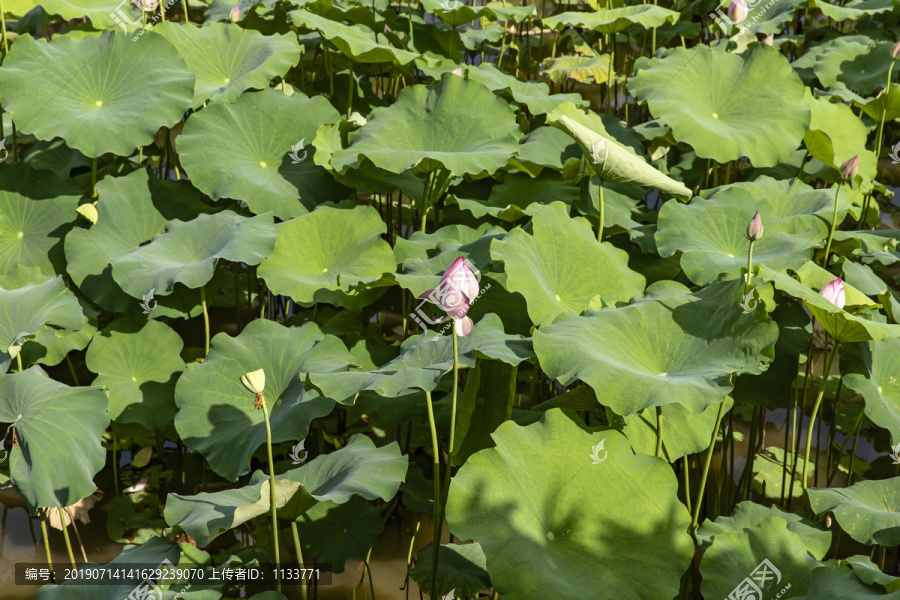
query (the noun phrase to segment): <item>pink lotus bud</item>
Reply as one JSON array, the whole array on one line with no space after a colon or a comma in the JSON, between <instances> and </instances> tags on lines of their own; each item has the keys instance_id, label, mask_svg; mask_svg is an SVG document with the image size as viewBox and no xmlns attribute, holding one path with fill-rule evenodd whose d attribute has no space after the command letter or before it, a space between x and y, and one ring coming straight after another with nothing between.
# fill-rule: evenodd
<instances>
[{"instance_id":1,"label":"pink lotus bud","mask_svg":"<svg viewBox=\"0 0 900 600\"><path fill-rule=\"evenodd\" d=\"M439 304L448 315L457 321L454 325L459 336L468 335L472 327L472 322L466 316L472 301L479 295L479 284L478 279L469 267L465 258L459 257L445 272L438 287L427 291L419 296Z\"/></svg>"},{"instance_id":2,"label":"pink lotus bud","mask_svg":"<svg viewBox=\"0 0 900 600\"><path fill-rule=\"evenodd\" d=\"M774 40L774 33L771 33L765 37L763 41L763 43L769 46L773 46Z\"/></svg>"},{"instance_id":3,"label":"pink lotus bud","mask_svg":"<svg viewBox=\"0 0 900 600\"><path fill-rule=\"evenodd\" d=\"M462 72L462 66L461 66L451 71L453 74L462 77L463 73Z\"/></svg>"},{"instance_id":4,"label":"pink lotus bud","mask_svg":"<svg viewBox=\"0 0 900 600\"><path fill-rule=\"evenodd\" d=\"M858 171L858 155L857 155L845 162L841 167L841 176L844 181L850 181L857 175Z\"/></svg>"},{"instance_id":5,"label":"pink lotus bud","mask_svg":"<svg viewBox=\"0 0 900 600\"><path fill-rule=\"evenodd\" d=\"M760 213L758 210L747 226L745 237L752 242L759 240L763 234L763 226Z\"/></svg>"},{"instance_id":6,"label":"pink lotus bud","mask_svg":"<svg viewBox=\"0 0 900 600\"><path fill-rule=\"evenodd\" d=\"M900 41L899 41L893 45L891 49L891 56L892 60L897 60L900 56Z\"/></svg>"},{"instance_id":7,"label":"pink lotus bud","mask_svg":"<svg viewBox=\"0 0 900 600\"><path fill-rule=\"evenodd\" d=\"M230 22L237 23L240 19L240 10L237 4L230 10L228 17Z\"/></svg>"},{"instance_id":8,"label":"pink lotus bud","mask_svg":"<svg viewBox=\"0 0 900 600\"><path fill-rule=\"evenodd\" d=\"M842 310L845 303L845 295L844 286L841 278L838 277L832 280L820 290L819 294L827 300Z\"/></svg>"},{"instance_id":9,"label":"pink lotus bud","mask_svg":"<svg viewBox=\"0 0 900 600\"><path fill-rule=\"evenodd\" d=\"M748 14L748 9L745 0L732 0L732 2L728 9L728 17L734 24L738 24L744 21Z\"/></svg>"}]
</instances>

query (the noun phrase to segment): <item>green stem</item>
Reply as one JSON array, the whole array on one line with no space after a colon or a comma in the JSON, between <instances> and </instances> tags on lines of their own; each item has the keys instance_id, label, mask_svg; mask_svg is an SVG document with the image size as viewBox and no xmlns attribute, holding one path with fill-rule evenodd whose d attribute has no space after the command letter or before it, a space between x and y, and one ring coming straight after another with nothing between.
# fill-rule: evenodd
<instances>
[{"instance_id":1,"label":"green stem","mask_svg":"<svg viewBox=\"0 0 900 600\"><path fill-rule=\"evenodd\" d=\"M446 502L449 495L450 475L454 451L457 404L458 380L459 376L458 349L458 338L456 330L454 325L452 333L453 345L453 384L451 414L451 423L449 445L447 463L447 467L444 476L443 492L442 499L439 522L442 526L446 510Z\"/></svg>"},{"instance_id":2,"label":"green stem","mask_svg":"<svg viewBox=\"0 0 900 600\"><path fill-rule=\"evenodd\" d=\"M600 222L598 230L598 242L602 242L602 236L604 227L605 219L605 206L604 197L603 180L601 179L599 183L599 202Z\"/></svg>"},{"instance_id":3,"label":"green stem","mask_svg":"<svg viewBox=\"0 0 900 600\"><path fill-rule=\"evenodd\" d=\"M98 159L93 157L92 164L92 198L97 198L98 194L95 188L97 180L97 167Z\"/></svg>"},{"instance_id":4,"label":"green stem","mask_svg":"<svg viewBox=\"0 0 900 600\"><path fill-rule=\"evenodd\" d=\"M433 517L434 521L433 532L433 538L431 597L436 599L438 557L440 545L440 535L441 527L439 522L440 506L440 460L438 440L434 417L433 405L430 391L426 391L426 396L429 424L431 432L434 461L434 471L433 475L434 485L434 500Z\"/></svg>"},{"instance_id":5,"label":"green stem","mask_svg":"<svg viewBox=\"0 0 900 600\"><path fill-rule=\"evenodd\" d=\"M296 521L291 520L291 527L296 554L299 565L303 568L303 556ZM300 594L301 600L306 600L307 596L307 586L304 580L300 585Z\"/></svg>"},{"instance_id":6,"label":"green stem","mask_svg":"<svg viewBox=\"0 0 900 600\"><path fill-rule=\"evenodd\" d=\"M46 517L44 511L39 511L42 531L42 536L45 548L45 551L48 565L52 572L53 564L50 547L48 532L46 524Z\"/></svg>"},{"instance_id":7,"label":"green stem","mask_svg":"<svg viewBox=\"0 0 900 600\"><path fill-rule=\"evenodd\" d=\"M68 555L73 568L77 567L72 547L67 528L66 519L66 514L63 507L58 507L59 515L61 522L61 527L64 537Z\"/></svg>"},{"instance_id":8,"label":"green stem","mask_svg":"<svg viewBox=\"0 0 900 600\"><path fill-rule=\"evenodd\" d=\"M826 245L823 268L827 269L829 265L829 260L830 248L836 226L836 222L838 209L838 203L839 193L843 182L839 182L836 189L832 219Z\"/></svg>"},{"instance_id":9,"label":"green stem","mask_svg":"<svg viewBox=\"0 0 900 600\"><path fill-rule=\"evenodd\" d=\"M828 356L823 372L823 377L812 411L808 428L805 449L801 483L804 491L808 488L807 476L812 438L816 417L823 398L828 378L839 344L835 341L831 352ZM826 348L827 346L828 337L826 334Z\"/></svg>"},{"instance_id":10,"label":"green stem","mask_svg":"<svg viewBox=\"0 0 900 600\"><path fill-rule=\"evenodd\" d=\"M844 439L839 451L837 460L835 462L828 476L826 486L831 488L831 483L837 472L847 444L851 436L847 435ZM855 440L858 435L862 422L864 414L864 409L861 409L858 417L851 430ZM850 456L851 468L855 455L856 454ZM854 450L856 445L854 442Z\"/></svg>"},{"instance_id":11,"label":"green stem","mask_svg":"<svg viewBox=\"0 0 900 600\"><path fill-rule=\"evenodd\" d=\"M187 0L182 0L182 5L185 17L185 23L189 22L189 13Z\"/></svg>"},{"instance_id":12,"label":"green stem","mask_svg":"<svg viewBox=\"0 0 900 600\"><path fill-rule=\"evenodd\" d=\"M276 503L276 491L273 454L272 449L272 437L267 402L263 398L262 405L265 420L267 440L267 452L270 474L270 501L272 516L272 525L274 552L275 556L277 580L277 591L281 592L280 555L278 536L277 512Z\"/></svg>"},{"instance_id":13,"label":"green stem","mask_svg":"<svg viewBox=\"0 0 900 600\"><path fill-rule=\"evenodd\" d=\"M689 472L689 464L688 455L683 455L683 470L685 490L685 496L686 504L689 514L692 510L690 493Z\"/></svg>"},{"instance_id":14,"label":"green stem","mask_svg":"<svg viewBox=\"0 0 900 600\"><path fill-rule=\"evenodd\" d=\"M721 423L724 411L725 402L723 401L720 405L718 412L715 426L712 432L710 445L707 451L704 466L697 497L694 507L694 511L692 520L691 533L693 534L698 525L699 514L704 494L710 466L717 436Z\"/></svg>"},{"instance_id":15,"label":"green stem","mask_svg":"<svg viewBox=\"0 0 900 600\"><path fill-rule=\"evenodd\" d=\"M210 328L208 311L206 299L206 287L202 286L200 290L201 298L201 304L203 313L205 337L205 356L208 356L210 348Z\"/></svg>"},{"instance_id":16,"label":"green stem","mask_svg":"<svg viewBox=\"0 0 900 600\"><path fill-rule=\"evenodd\" d=\"M750 292L751 285L752 263L753 247L754 241L750 240L749 248L748 253L748 263L746 280L745 287L745 294Z\"/></svg>"},{"instance_id":17,"label":"green stem","mask_svg":"<svg viewBox=\"0 0 900 600\"><path fill-rule=\"evenodd\" d=\"M16 355L18 370L21 373L23 369L23 365L21 356L21 352L20 352Z\"/></svg>"},{"instance_id":18,"label":"green stem","mask_svg":"<svg viewBox=\"0 0 900 600\"><path fill-rule=\"evenodd\" d=\"M896 61L892 60L889 69L887 81L887 87L885 93L885 107L882 112L876 137L874 150L877 162L883 139L884 121L885 123L886 112L889 105L889 100L891 91L892 77L892 71Z\"/></svg>"},{"instance_id":19,"label":"green stem","mask_svg":"<svg viewBox=\"0 0 900 600\"><path fill-rule=\"evenodd\" d=\"M407 560L407 570L405 583L406 593L406 600L408 600L409 596L409 587L410 589L409 580L409 573L411 566L412 555L414 547L416 537L418 533L421 523L422 522L417 518L415 529L411 537Z\"/></svg>"},{"instance_id":20,"label":"green stem","mask_svg":"<svg viewBox=\"0 0 900 600\"><path fill-rule=\"evenodd\" d=\"M661 406L657 406L656 409L657 433L657 442L655 456L660 457L662 453L663 433L663 426L662 411Z\"/></svg>"},{"instance_id":21,"label":"green stem","mask_svg":"<svg viewBox=\"0 0 900 600\"><path fill-rule=\"evenodd\" d=\"M73 379L76 386L80 385L74 366L69 355L67 353L66 357L66 361Z\"/></svg>"},{"instance_id":22,"label":"green stem","mask_svg":"<svg viewBox=\"0 0 900 600\"><path fill-rule=\"evenodd\" d=\"M370 565L369 564L371 553L371 547L364 562L366 573L368 577L372 599L375 600L375 594Z\"/></svg>"},{"instance_id":23,"label":"green stem","mask_svg":"<svg viewBox=\"0 0 900 600\"><path fill-rule=\"evenodd\" d=\"M2 37L4 52L4 57L8 55L9 51L5 18L4 16L2 0L0 0L0 33L2 33Z\"/></svg>"}]
</instances>

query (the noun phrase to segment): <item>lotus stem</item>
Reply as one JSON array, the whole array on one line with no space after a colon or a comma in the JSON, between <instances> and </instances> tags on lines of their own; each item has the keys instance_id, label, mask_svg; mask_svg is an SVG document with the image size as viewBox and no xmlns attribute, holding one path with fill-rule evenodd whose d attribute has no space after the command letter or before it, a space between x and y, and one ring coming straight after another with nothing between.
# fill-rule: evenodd
<instances>
[{"instance_id":1,"label":"lotus stem","mask_svg":"<svg viewBox=\"0 0 900 600\"><path fill-rule=\"evenodd\" d=\"M440 534L441 528L439 520L440 514L440 468L438 439L436 430L431 392L426 390L426 395L429 423L431 431L433 454L433 464L434 472L433 476L434 484L434 498L433 517L434 521L433 530L433 539L431 597L436 599L438 557L440 545Z\"/></svg>"},{"instance_id":2,"label":"lotus stem","mask_svg":"<svg viewBox=\"0 0 900 600\"><path fill-rule=\"evenodd\" d=\"M272 439L269 415L267 406L267 402L264 398L261 403L265 420L267 440L267 452L270 474L270 500L272 516L272 529L277 578L277 590L281 592L280 555L278 537L277 510L276 505L276 491L273 454L272 449Z\"/></svg>"},{"instance_id":3,"label":"lotus stem","mask_svg":"<svg viewBox=\"0 0 900 600\"><path fill-rule=\"evenodd\" d=\"M688 455L683 455L683 470L685 490L685 495L686 505L689 513L691 513L692 509L690 493L689 472L689 464Z\"/></svg>"},{"instance_id":4,"label":"lotus stem","mask_svg":"<svg viewBox=\"0 0 900 600\"><path fill-rule=\"evenodd\" d=\"M749 244L748 255L748 262L746 279L745 286L745 294L749 293L751 288L752 266L752 260L754 240L750 240Z\"/></svg>"},{"instance_id":5,"label":"lotus stem","mask_svg":"<svg viewBox=\"0 0 900 600\"><path fill-rule=\"evenodd\" d=\"M6 27L2 0L0 0L0 34L2 34L2 38L4 51L4 57L8 56L9 51Z\"/></svg>"},{"instance_id":6,"label":"lotus stem","mask_svg":"<svg viewBox=\"0 0 900 600\"><path fill-rule=\"evenodd\" d=\"M372 549L370 548L368 553L366 559L364 560L365 572L368 577L372 600L375 600L375 594L370 565L369 564Z\"/></svg>"},{"instance_id":7,"label":"lotus stem","mask_svg":"<svg viewBox=\"0 0 900 600\"><path fill-rule=\"evenodd\" d=\"M832 219L826 245L823 268L827 269L829 265L829 260L830 248L832 241L834 232L836 227L836 223L838 208L839 193L843 182L839 182L836 189Z\"/></svg>"},{"instance_id":8,"label":"lotus stem","mask_svg":"<svg viewBox=\"0 0 900 600\"><path fill-rule=\"evenodd\" d=\"M67 353L66 357L66 361L74 382L76 386L80 385L74 366L69 355Z\"/></svg>"},{"instance_id":9,"label":"lotus stem","mask_svg":"<svg viewBox=\"0 0 900 600\"><path fill-rule=\"evenodd\" d=\"M185 21L186 23L190 22L189 15L188 5L187 0L182 0L182 5L185 17Z\"/></svg>"},{"instance_id":10,"label":"lotus stem","mask_svg":"<svg viewBox=\"0 0 900 600\"><path fill-rule=\"evenodd\" d=\"M604 198L603 181L601 177L599 187L599 203L600 221L598 231L598 243L601 243L605 220L605 205Z\"/></svg>"},{"instance_id":11,"label":"lotus stem","mask_svg":"<svg viewBox=\"0 0 900 600\"><path fill-rule=\"evenodd\" d=\"M841 446L838 458L833 467L828 477L826 484L829 488L837 472L847 444L849 442L850 436L846 436ZM852 473L852 465L855 457L856 441L863 420L864 412L862 408L852 429L854 439L853 452L850 458L850 468Z\"/></svg>"},{"instance_id":12,"label":"lotus stem","mask_svg":"<svg viewBox=\"0 0 900 600\"><path fill-rule=\"evenodd\" d=\"M303 558L298 529L296 521L291 520L291 526L292 532L296 555L301 568L303 568ZM305 581L301 581L300 588L301 600L306 600L307 596L307 585Z\"/></svg>"},{"instance_id":13,"label":"lotus stem","mask_svg":"<svg viewBox=\"0 0 900 600\"><path fill-rule=\"evenodd\" d=\"M206 287L202 286L200 290L201 300L201 304L203 313L205 337L205 356L208 356L210 348L210 328L208 311L206 299Z\"/></svg>"},{"instance_id":14,"label":"lotus stem","mask_svg":"<svg viewBox=\"0 0 900 600\"><path fill-rule=\"evenodd\" d=\"M455 436L455 427L457 407L458 377L458 338L455 326L452 333L453 345L453 383L451 413L451 421L450 436L446 471L444 475L444 492L442 499L439 522L442 528L443 521L445 516L446 502L449 496L450 475L454 450Z\"/></svg>"},{"instance_id":15,"label":"lotus stem","mask_svg":"<svg viewBox=\"0 0 900 600\"><path fill-rule=\"evenodd\" d=\"M17 361L18 371L21 372L23 371L23 365L21 357L21 350L16 356Z\"/></svg>"},{"instance_id":16,"label":"lotus stem","mask_svg":"<svg viewBox=\"0 0 900 600\"><path fill-rule=\"evenodd\" d=\"M39 517L41 522L42 534L48 566L52 572L53 564L50 548L48 532L46 524L46 515L44 511L39 511Z\"/></svg>"},{"instance_id":17,"label":"lotus stem","mask_svg":"<svg viewBox=\"0 0 900 600\"><path fill-rule=\"evenodd\" d=\"M116 497L120 496L119 495L118 465L116 447L117 449L117 438L114 432L112 435L112 458L114 478L114 485Z\"/></svg>"},{"instance_id":18,"label":"lotus stem","mask_svg":"<svg viewBox=\"0 0 900 600\"><path fill-rule=\"evenodd\" d=\"M876 161L877 161L880 151L883 138L883 134L886 112L889 105L889 100L891 91L892 79L892 71L896 61L892 60L889 68L885 94L885 106L882 112L876 136L874 151L876 156Z\"/></svg>"},{"instance_id":19,"label":"lotus stem","mask_svg":"<svg viewBox=\"0 0 900 600\"><path fill-rule=\"evenodd\" d=\"M692 536L698 526L699 514L704 494L710 466L717 436L721 423L724 411L725 401L722 401L718 410L715 427L712 432L710 445L707 452L697 497L694 507L691 529Z\"/></svg>"},{"instance_id":20,"label":"lotus stem","mask_svg":"<svg viewBox=\"0 0 900 600\"><path fill-rule=\"evenodd\" d=\"M655 456L660 457L662 453L663 433L663 425L662 410L661 406L657 406L656 409L657 433L657 442Z\"/></svg>"},{"instance_id":21,"label":"lotus stem","mask_svg":"<svg viewBox=\"0 0 900 600\"><path fill-rule=\"evenodd\" d=\"M808 488L807 476L813 431L817 414L823 398L829 374L840 343L835 340L832 351L829 354L823 372L823 377L812 411L808 428L807 434L801 483L804 491ZM826 334L826 348L829 337Z\"/></svg>"},{"instance_id":22,"label":"lotus stem","mask_svg":"<svg viewBox=\"0 0 900 600\"><path fill-rule=\"evenodd\" d=\"M409 574L411 566L412 555L416 538L421 524L421 520L417 519L415 529L412 536L411 536L407 560L407 568L406 577L404 585L406 589L406 600L409 600L409 581L410 577Z\"/></svg>"},{"instance_id":23,"label":"lotus stem","mask_svg":"<svg viewBox=\"0 0 900 600\"><path fill-rule=\"evenodd\" d=\"M77 567L70 539L68 533L66 519L66 514L63 507L58 507L59 516L61 521L60 525L63 533L68 555L73 568Z\"/></svg>"},{"instance_id":24,"label":"lotus stem","mask_svg":"<svg viewBox=\"0 0 900 600\"><path fill-rule=\"evenodd\" d=\"M95 188L97 180L97 166L98 160L95 156L92 161L91 182L92 198L97 198L98 194Z\"/></svg>"}]
</instances>

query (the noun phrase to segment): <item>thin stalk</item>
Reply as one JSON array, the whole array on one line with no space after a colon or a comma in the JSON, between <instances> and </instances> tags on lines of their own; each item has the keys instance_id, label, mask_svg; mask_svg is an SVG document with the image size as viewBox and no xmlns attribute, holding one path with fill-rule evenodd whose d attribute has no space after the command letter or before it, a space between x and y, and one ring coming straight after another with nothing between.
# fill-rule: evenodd
<instances>
[{"instance_id":1,"label":"thin stalk","mask_svg":"<svg viewBox=\"0 0 900 600\"><path fill-rule=\"evenodd\" d=\"M725 402L723 401L720 405L717 415L715 427L712 432L710 445L707 451L699 489L694 509L691 528L692 535L698 526L699 514L704 494L710 466L718 432L720 427L724 411Z\"/></svg>"},{"instance_id":2,"label":"thin stalk","mask_svg":"<svg viewBox=\"0 0 900 600\"><path fill-rule=\"evenodd\" d=\"M835 340L832 351L828 356L823 372L823 377L810 418L810 422L807 433L806 446L804 456L804 460L801 483L804 491L808 489L807 476L812 437L816 417L823 398L827 381L839 344ZM826 345L828 338L826 334Z\"/></svg>"},{"instance_id":3,"label":"thin stalk","mask_svg":"<svg viewBox=\"0 0 900 600\"><path fill-rule=\"evenodd\" d=\"M372 596L372 600L375 600L375 594L371 571L369 564L371 553L371 547L366 559L364 560L365 570L368 577L371 592Z\"/></svg>"},{"instance_id":4,"label":"thin stalk","mask_svg":"<svg viewBox=\"0 0 900 600\"><path fill-rule=\"evenodd\" d=\"M853 484L852 479L855 463L853 459L856 455L858 439L861 428L862 420L860 420L860 423L856 430L854 434L854 440L851 452L851 458L850 465L848 470L847 485L850 486Z\"/></svg>"},{"instance_id":5,"label":"thin stalk","mask_svg":"<svg viewBox=\"0 0 900 600\"><path fill-rule=\"evenodd\" d=\"M187 0L182 0L182 7L184 12L185 18L185 23L189 22L189 13Z\"/></svg>"},{"instance_id":6,"label":"thin stalk","mask_svg":"<svg viewBox=\"0 0 900 600\"><path fill-rule=\"evenodd\" d=\"M410 544L408 552L407 561L407 571L405 583L406 593L406 600L408 600L409 596L409 579L410 581L409 572L411 567L412 555L414 547L416 536L418 533L421 523L420 519L417 519L414 533L411 537Z\"/></svg>"},{"instance_id":7,"label":"thin stalk","mask_svg":"<svg viewBox=\"0 0 900 600\"><path fill-rule=\"evenodd\" d=\"M75 371L74 366L69 355L67 353L66 358L67 364L76 386L80 386L79 380Z\"/></svg>"},{"instance_id":8,"label":"thin stalk","mask_svg":"<svg viewBox=\"0 0 900 600\"><path fill-rule=\"evenodd\" d=\"M877 162L883 139L883 134L886 112L889 105L889 100L891 91L892 77L892 71L896 61L892 60L889 68L885 94L885 107L882 112L876 137L874 150Z\"/></svg>"},{"instance_id":9,"label":"thin stalk","mask_svg":"<svg viewBox=\"0 0 900 600\"><path fill-rule=\"evenodd\" d=\"M97 198L98 194L95 188L97 180L97 164L98 160L95 156L92 161L92 181L91 185L92 193L92 198Z\"/></svg>"},{"instance_id":10,"label":"thin stalk","mask_svg":"<svg viewBox=\"0 0 900 600\"><path fill-rule=\"evenodd\" d=\"M295 550L298 562L303 569L303 556L296 521L291 520L291 526ZM307 596L307 587L305 582L301 582L300 588L301 600L306 600Z\"/></svg>"},{"instance_id":11,"label":"thin stalk","mask_svg":"<svg viewBox=\"0 0 900 600\"><path fill-rule=\"evenodd\" d=\"M783 448L784 448L782 472L782 480L780 504L784 504L785 487L787 483L788 461L790 454L788 450L789 436L791 432L788 420L786 416L785 425L785 434ZM789 414L791 422L795 422L796 394L796 378L792 381L791 390L791 406Z\"/></svg>"},{"instance_id":12,"label":"thin stalk","mask_svg":"<svg viewBox=\"0 0 900 600\"><path fill-rule=\"evenodd\" d=\"M453 383L451 413L451 424L447 463L446 470L444 476L443 492L440 512L439 523L441 527L445 516L446 508L446 502L449 495L449 488L451 476L452 462L454 450L457 403L458 383L459 379L458 346L458 338L456 330L454 325L452 333L453 343Z\"/></svg>"},{"instance_id":13,"label":"thin stalk","mask_svg":"<svg viewBox=\"0 0 900 600\"><path fill-rule=\"evenodd\" d=\"M206 287L205 285L200 288L201 300L201 304L203 313L205 337L205 356L208 356L210 348L210 328L208 311L206 299Z\"/></svg>"},{"instance_id":14,"label":"thin stalk","mask_svg":"<svg viewBox=\"0 0 900 600\"><path fill-rule=\"evenodd\" d=\"M23 371L23 365L21 356L21 352L16 355L18 369L19 373Z\"/></svg>"},{"instance_id":15,"label":"thin stalk","mask_svg":"<svg viewBox=\"0 0 900 600\"><path fill-rule=\"evenodd\" d=\"M264 398L261 404L263 409L266 428L267 442L267 452L270 474L270 501L272 516L272 527L277 579L277 591L281 592L280 555L278 537L277 511L276 504L276 491L273 454L272 449L272 442L271 429L267 402Z\"/></svg>"},{"instance_id":16,"label":"thin stalk","mask_svg":"<svg viewBox=\"0 0 900 600\"><path fill-rule=\"evenodd\" d=\"M61 527L64 537L69 559L73 568L77 567L72 547L67 528L66 519L66 514L63 507L58 507L59 515L61 522Z\"/></svg>"},{"instance_id":17,"label":"thin stalk","mask_svg":"<svg viewBox=\"0 0 900 600\"><path fill-rule=\"evenodd\" d=\"M112 458L114 477L114 485L116 497L120 496L119 495L118 463L116 448L117 448L117 437L113 432L112 454L113 454Z\"/></svg>"},{"instance_id":18,"label":"thin stalk","mask_svg":"<svg viewBox=\"0 0 900 600\"><path fill-rule=\"evenodd\" d=\"M434 520L433 533L433 539L431 597L436 599L437 583L437 573L441 525L438 520L440 511L440 461L439 448L434 416L433 405L430 391L426 391L426 395L429 423L431 433L434 458L434 472L433 476L434 484L434 503L433 516Z\"/></svg>"},{"instance_id":19,"label":"thin stalk","mask_svg":"<svg viewBox=\"0 0 900 600\"><path fill-rule=\"evenodd\" d=\"M749 293L751 286L752 262L753 248L754 240L750 240L748 254L748 263L746 280L745 289L745 294Z\"/></svg>"},{"instance_id":20,"label":"thin stalk","mask_svg":"<svg viewBox=\"0 0 900 600\"><path fill-rule=\"evenodd\" d=\"M683 473L684 477L685 493L686 505L689 513L692 512L689 477L689 467L688 454L683 457Z\"/></svg>"},{"instance_id":21,"label":"thin stalk","mask_svg":"<svg viewBox=\"0 0 900 600\"><path fill-rule=\"evenodd\" d=\"M833 214L828 237L827 240L823 265L823 268L827 269L829 265L829 260L830 248L832 241L834 231L836 227L836 221L838 209L838 199L840 190L843 182L839 182L836 190L834 202Z\"/></svg>"},{"instance_id":22,"label":"thin stalk","mask_svg":"<svg viewBox=\"0 0 900 600\"><path fill-rule=\"evenodd\" d=\"M604 227L605 219L605 205L604 200L603 181L601 178L599 188L599 202L600 222L598 230L598 242L602 242L602 236Z\"/></svg>"},{"instance_id":23,"label":"thin stalk","mask_svg":"<svg viewBox=\"0 0 900 600\"><path fill-rule=\"evenodd\" d=\"M78 529L74 518L71 511L66 507L66 511L69 516L69 519L75 532L76 536L82 555L84 562L87 563L88 559L85 548Z\"/></svg>"},{"instance_id":24,"label":"thin stalk","mask_svg":"<svg viewBox=\"0 0 900 600\"><path fill-rule=\"evenodd\" d=\"M43 511L39 511L42 531L42 536L45 548L45 551L48 565L52 572L53 567L53 563L51 555L48 532L46 524L46 515Z\"/></svg>"},{"instance_id":25,"label":"thin stalk","mask_svg":"<svg viewBox=\"0 0 900 600\"><path fill-rule=\"evenodd\" d=\"M831 487L832 480L835 476L838 469L845 450L851 436L847 435L842 444L836 461L827 479L826 487ZM864 410L861 409L856 421L852 429L852 435L855 440L858 435L862 422L864 414ZM850 458L851 466L855 457L854 453ZM854 452L855 450L856 443L854 440Z\"/></svg>"},{"instance_id":26,"label":"thin stalk","mask_svg":"<svg viewBox=\"0 0 900 600\"><path fill-rule=\"evenodd\" d=\"M657 406L656 409L657 433L657 442L655 456L660 457L662 453L663 433L663 424L662 411L661 406Z\"/></svg>"}]
</instances>

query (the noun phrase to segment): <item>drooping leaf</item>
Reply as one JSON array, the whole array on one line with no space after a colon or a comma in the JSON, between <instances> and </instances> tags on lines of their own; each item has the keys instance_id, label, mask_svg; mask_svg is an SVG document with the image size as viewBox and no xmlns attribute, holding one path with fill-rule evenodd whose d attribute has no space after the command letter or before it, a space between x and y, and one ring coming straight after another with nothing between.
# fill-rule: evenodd
<instances>
[{"instance_id":1,"label":"drooping leaf","mask_svg":"<svg viewBox=\"0 0 900 600\"><path fill-rule=\"evenodd\" d=\"M588 434L557 408L546 412L540 422L524 427L507 421L493 433L497 449L485 449L471 456L451 481L446 515L455 536L478 541L485 553L487 570L500 595L511 600L550 597L562 600L595 597L598 589L615 589L617 597L626 600L676 596L680 578L692 558L691 540L686 532L691 518L676 496L677 483L671 470L657 458L632 454L625 437L612 429ZM635 562L653 566L654 577L636 578L630 575Z\"/></svg>"},{"instance_id":2,"label":"drooping leaf","mask_svg":"<svg viewBox=\"0 0 900 600\"><path fill-rule=\"evenodd\" d=\"M892 445L900 442L900 367L900 339L887 339L880 341L870 341L860 346L860 372L853 372L844 374L844 383L851 389L863 395L866 415L877 425L889 431Z\"/></svg>"},{"instance_id":3,"label":"drooping leaf","mask_svg":"<svg viewBox=\"0 0 900 600\"><path fill-rule=\"evenodd\" d=\"M14 486L24 498L32 514L39 507L68 507L97 490L92 478L105 466L106 453L101 444L102 433L109 423L109 417L106 411L107 399L99 388L70 387L50 379L40 367L34 366L22 372L0 376L0 422L13 424L18 443L10 452L10 476Z\"/></svg>"},{"instance_id":4,"label":"drooping leaf","mask_svg":"<svg viewBox=\"0 0 900 600\"><path fill-rule=\"evenodd\" d=\"M391 62L397 65L405 65L418 58L419 54L395 47L388 43L379 41L375 33L367 26L360 24L350 26L324 17L307 10L300 9L289 13L290 17L296 25L318 32L321 36L330 41L342 52L348 57L359 63L376 63Z\"/></svg>"},{"instance_id":5,"label":"drooping leaf","mask_svg":"<svg viewBox=\"0 0 900 600\"><path fill-rule=\"evenodd\" d=\"M878 544L885 546L895 546L900 544L900 488L900 476L884 480L868 480L859 482L848 488L812 488L808 490L810 505L817 515L831 511L843 530L858 542L869 545Z\"/></svg>"},{"instance_id":6,"label":"drooping leaf","mask_svg":"<svg viewBox=\"0 0 900 600\"><path fill-rule=\"evenodd\" d=\"M439 553L437 580L437 591L444 596L455 590L453 597L475 597L479 591L491 588L491 582L485 567L485 554L477 542L463 544L442 544ZM418 553L416 566L410 570L410 577L424 590L430 590L432 575L432 556L433 548L430 544Z\"/></svg>"},{"instance_id":7,"label":"drooping leaf","mask_svg":"<svg viewBox=\"0 0 900 600\"><path fill-rule=\"evenodd\" d=\"M655 5L643 4L589 12L564 12L545 19L543 24L552 29L562 29L566 27L584 27L603 34L612 34L623 30L633 24L639 24L643 27L649 29L658 27L667 22L674 23L680 18L680 13Z\"/></svg>"}]
</instances>

